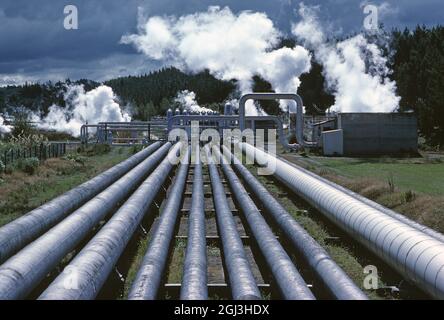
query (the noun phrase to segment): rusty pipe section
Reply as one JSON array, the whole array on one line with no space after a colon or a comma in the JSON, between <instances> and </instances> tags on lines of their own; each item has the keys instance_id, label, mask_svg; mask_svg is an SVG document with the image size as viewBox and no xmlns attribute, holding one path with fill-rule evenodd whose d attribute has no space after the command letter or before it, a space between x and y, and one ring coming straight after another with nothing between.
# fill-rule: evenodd
<instances>
[{"instance_id":1,"label":"rusty pipe section","mask_svg":"<svg viewBox=\"0 0 444 320\"><path fill-rule=\"evenodd\" d=\"M0 228L0 264L30 242L35 239L64 218L73 211L95 196L145 159L160 147L162 143L156 142L143 150L97 176L90 180L74 188L60 196L31 211L25 215L11 222Z\"/></svg>"}]
</instances>

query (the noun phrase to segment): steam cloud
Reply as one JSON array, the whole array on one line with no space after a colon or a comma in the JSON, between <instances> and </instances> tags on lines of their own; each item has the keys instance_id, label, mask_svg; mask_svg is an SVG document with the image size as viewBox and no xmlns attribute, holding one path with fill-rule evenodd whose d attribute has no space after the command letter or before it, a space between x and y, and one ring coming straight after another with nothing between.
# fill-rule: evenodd
<instances>
[{"instance_id":1,"label":"steam cloud","mask_svg":"<svg viewBox=\"0 0 444 320\"><path fill-rule=\"evenodd\" d=\"M207 112L212 111L211 109L200 107L196 101L196 96L194 92L188 90L184 90L179 92L178 91L175 101L180 104L183 108L183 109L188 111L191 112Z\"/></svg>"},{"instance_id":2,"label":"steam cloud","mask_svg":"<svg viewBox=\"0 0 444 320\"><path fill-rule=\"evenodd\" d=\"M0 117L0 135L3 134L9 133L11 130L11 126L5 125L4 123L4 119L1 115Z\"/></svg>"},{"instance_id":3,"label":"steam cloud","mask_svg":"<svg viewBox=\"0 0 444 320\"><path fill-rule=\"evenodd\" d=\"M252 76L258 75L270 82L275 90L281 92L289 91L296 92L300 84L299 76L303 73L308 72L311 66L311 57L309 51L299 45L292 49L285 47L273 50L280 41L281 33L264 13L245 11L235 15L228 7L222 8L214 6L203 12L182 16L178 18L174 16L155 16L148 19L144 18L142 13L139 14L138 29L138 34L122 36L121 43L134 45L136 49L153 59L165 61L187 71L198 72L207 69L218 79L226 80L237 79L241 93L252 92ZM256 115L260 113L250 100L245 108L248 115Z\"/></svg>"},{"instance_id":4,"label":"steam cloud","mask_svg":"<svg viewBox=\"0 0 444 320\"><path fill-rule=\"evenodd\" d=\"M302 20L293 26L292 33L308 47L315 52L315 57L323 66L327 84L334 93L335 97L335 104L331 109L343 112L391 112L398 108L400 99L396 94L396 84L388 78L390 71L387 67L387 61L376 44L371 43L361 34L338 43L328 43L327 37L317 16L318 8L305 6L301 4L299 10Z\"/></svg>"},{"instance_id":5,"label":"steam cloud","mask_svg":"<svg viewBox=\"0 0 444 320\"><path fill-rule=\"evenodd\" d=\"M131 120L130 116L120 108L112 88L102 85L86 93L83 85L72 85L67 88L64 98L67 105L66 109L56 105L52 105L49 109L48 115L45 118L41 119L34 115L33 121L37 122L39 128L45 129L49 129L68 133L74 136L79 136L81 126L87 122L91 124L95 124L99 122L114 121L118 122Z\"/></svg>"}]
</instances>

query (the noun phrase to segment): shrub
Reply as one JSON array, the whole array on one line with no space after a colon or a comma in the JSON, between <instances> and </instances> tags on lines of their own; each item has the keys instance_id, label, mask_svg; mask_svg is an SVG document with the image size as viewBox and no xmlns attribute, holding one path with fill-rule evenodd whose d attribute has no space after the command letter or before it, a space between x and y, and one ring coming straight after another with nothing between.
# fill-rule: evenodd
<instances>
[{"instance_id":1,"label":"shrub","mask_svg":"<svg viewBox=\"0 0 444 320\"><path fill-rule=\"evenodd\" d=\"M392 174L390 174L387 180L389 191L391 193L393 193L395 190L395 185L394 178Z\"/></svg>"},{"instance_id":2,"label":"shrub","mask_svg":"<svg viewBox=\"0 0 444 320\"><path fill-rule=\"evenodd\" d=\"M416 196L415 192L411 190L409 190L404 193L404 199L406 203L413 202L411 201L415 200Z\"/></svg>"},{"instance_id":3,"label":"shrub","mask_svg":"<svg viewBox=\"0 0 444 320\"><path fill-rule=\"evenodd\" d=\"M35 174L40 163L39 159L35 157L29 157L31 158L22 159L18 161L17 166L20 170L30 175L31 175Z\"/></svg>"},{"instance_id":4,"label":"shrub","mask_svg":"<svg viewBox=\"0 0 444 320\"><path fill-rule=\"evenodd\" d=\"M86 159L85 157L75 153L69 153L62 158L64 159L73 162L78 163L84 166L86 161Z\"/></svg>"}]
</instances>

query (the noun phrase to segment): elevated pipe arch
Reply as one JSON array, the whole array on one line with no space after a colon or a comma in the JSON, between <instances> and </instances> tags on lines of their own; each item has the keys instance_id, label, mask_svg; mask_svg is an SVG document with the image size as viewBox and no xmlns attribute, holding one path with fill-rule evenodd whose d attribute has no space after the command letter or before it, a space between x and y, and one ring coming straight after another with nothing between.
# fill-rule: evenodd
<instances>
[{"instance_id":1,"label":"elevated pipe arch","mask_svg":"<svg viewBox=\"0 0 444 320\"><path fill-rule=\"evenodd\" d=\"M318 145L316 143L307 141L304 139L303 132L304 125L303 110L303 103L302 99L299 95L292 93L250 93L242 96L239 102L239 124L241 132L245 129L245 107L247 100L291 100L295 101L297 106L296 123L296 137L298 142L297 144L289 145L293 148L304 147L315 147Z\"/></svg>"}]
</instances>

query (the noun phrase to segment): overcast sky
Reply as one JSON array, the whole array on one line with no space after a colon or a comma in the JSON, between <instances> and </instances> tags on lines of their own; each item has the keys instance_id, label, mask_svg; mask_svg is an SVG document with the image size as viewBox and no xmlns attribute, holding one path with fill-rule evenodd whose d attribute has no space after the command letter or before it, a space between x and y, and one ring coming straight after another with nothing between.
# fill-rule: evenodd
<instances>
[{"instance_id":1,"label":"overcast sky","mask_svg":"<svg viewBox=\"0 0 444 320\"><path fill-rule=\"evenodd\" d=\"M298 17L296 12L300 1L292 0L235 0L217 1L195 0L47 0L0 0L0 85L37 81L87 78L100 81L123 75L135 75L159 68L160 63L148 59L136 52L132 46L118 44L123 35L137 32L137 19L138 7L142 7L148 16L161 15L173 15L178 16L204 10L213 5L228 6L234 12L246 10L265 12L268 16L283 33L289 33L291 22L298 22ZM323 20L331 26L333 31L344 35L361 30L365 16L362 10L362 4L367 3L378 5L384 4L380 19L387 29L395 28L413 27L418 24L432 26L444 23L444 0L365 1L361 0L304 0L305 5L320 5L320 10ZM64 15L63 10L67 4L77 5L79 13L79 30L65 30L63 26Z\"/></svg>"}]
</instances>

